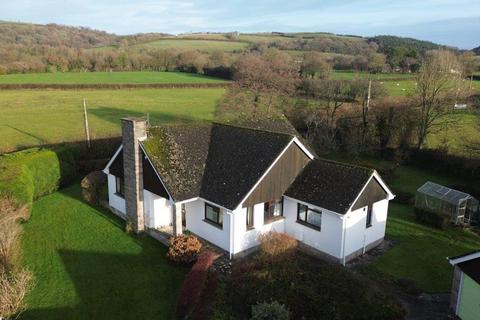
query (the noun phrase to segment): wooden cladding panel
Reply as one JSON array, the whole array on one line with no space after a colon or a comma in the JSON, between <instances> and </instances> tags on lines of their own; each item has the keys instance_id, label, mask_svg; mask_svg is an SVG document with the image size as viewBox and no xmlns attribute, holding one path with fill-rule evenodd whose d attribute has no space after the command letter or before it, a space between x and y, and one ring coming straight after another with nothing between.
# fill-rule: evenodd
<instances>
[{"instance_id":1,"label":"wooden cladding panel","mask_svg":"<svg viewBox=\"0 0 480 320\"><path fill-rule=\"evenodd\" d=\"M286 190L291 184L300 172L310 160L310 159L301 149L297 144L292 143L263 179L260 183L244 202L242 207L246 207L276 199L280 199Z\"/></svg>"},{"instance_id":2,"label":"wooden cladding panel","mask_svg":"<svg viewBox=\"0 0 480 320\"><path fill-rule=\"evenodd\" d=\"M372 178L360 196L357 200L352 207L352 211L356 210L363 207L372 205L374 203L385 199L389 196L387 193L376 179L377 178Z\"/></svg>"}]
</instances>

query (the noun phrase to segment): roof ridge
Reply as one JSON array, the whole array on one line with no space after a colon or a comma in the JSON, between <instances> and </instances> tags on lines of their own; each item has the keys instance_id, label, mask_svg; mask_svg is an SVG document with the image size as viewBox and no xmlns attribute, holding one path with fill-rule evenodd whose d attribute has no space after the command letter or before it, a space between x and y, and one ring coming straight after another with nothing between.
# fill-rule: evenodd
<instances>
[{"instance_id":1,"label":"roof ridge","mask_svg":"<svg viewBox=\"0 0 480 320\"><path fill-rule=\"evenodd\" d=\"M292 137L297 137L297 135L293 135L288 133L284 133L271 130L264 129L258 128L254 128L246 126L235 124L218 122L214 121L211 123L218 125L226 126L231 127L248 130L259 131L281 135Z\"/></svg>"},{"instance_id":2,"label":"roof ridge","mask_svg":"<svg viewBox=\"0 0 480 320\"><path fill-rule=\"evenodd\" d=\"M372 172L377 170L374 168L369 167L361 165L360 165L334 160L329 159L325 158L317 157L319 158L315 158L314 161L316 160L324 162L330 163L341 166L346 167L357 168L367 170Z\"/></svg>"}]
</instances>

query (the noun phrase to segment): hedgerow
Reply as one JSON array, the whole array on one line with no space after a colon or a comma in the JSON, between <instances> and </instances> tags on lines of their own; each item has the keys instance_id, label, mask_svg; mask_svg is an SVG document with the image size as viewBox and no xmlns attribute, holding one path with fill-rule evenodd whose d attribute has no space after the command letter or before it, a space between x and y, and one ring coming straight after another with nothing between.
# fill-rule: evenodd
<instances>
[{"instance_id":1,"label":"hedgerow","mask_svg":"<svg viewBox=\"0 0 480 320\"><path fill-rule=\"evenodd\" d=\"M54 192L62 185L69 183L76 177L75 162L72 153L66 150L59 150L55 152L47 149L32 148L30 149L0 157L0 194L11 197L23 204L29 204L34 200L44 195Z\"/></svg>"}]
</instances>

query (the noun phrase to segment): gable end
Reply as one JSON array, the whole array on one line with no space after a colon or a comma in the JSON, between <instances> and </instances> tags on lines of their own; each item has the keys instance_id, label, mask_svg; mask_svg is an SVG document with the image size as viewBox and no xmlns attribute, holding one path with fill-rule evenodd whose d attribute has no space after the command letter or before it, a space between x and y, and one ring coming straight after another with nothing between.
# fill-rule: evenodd
<instances>
[{"instance_id":1,"label":"gable end","mask_svg":"<svg viewBox=\"0 0 480 320\"><path fill-rule=\"evenodd\" d=\"M388 192L384 189L376 178L373 175L372 177L354 203L351 209L353 211L372 204L379 201L383 200L388 199Z\"/></svg>"},{"instance_id":2,"label":"gable end","mask_svg":"<svg viewBox=\"0 0 480 320\"><path fill-rule=\"evenodd\" d=\"M296 142L292 142L278 160L263 178L248 197L243 201L242 207L246 207L276 199L281 198L285 192L301 171L311 159L300 147Z\"/></svg>"}]
</instances>

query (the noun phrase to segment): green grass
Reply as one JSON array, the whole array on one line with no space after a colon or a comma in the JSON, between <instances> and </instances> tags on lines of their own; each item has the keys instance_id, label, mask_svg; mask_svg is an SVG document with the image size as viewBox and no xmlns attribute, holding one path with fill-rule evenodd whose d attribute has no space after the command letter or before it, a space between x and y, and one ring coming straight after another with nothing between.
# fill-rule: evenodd
<instances>
[{"instance_id":1,"label":"green grass","mask_svg":"<svg viewBox=\"0 0 480 320\"><path fill-rule=\"evenodd\" d=\"M4 75L0 75L0 83L3 84L161 84L172 83L176 84L181 83L224 83L228 81L220 79L197 74L177 72L81 72L75 73L71 72L63 73L58 72L56 73L15 74Z\"/></svg>"},{"instance_id":2,"label":"green grass","mask_svg":"<svg viewBox=\"0 0 480 320\"><path fill-rule=\"evenodd\" d=\"M144 46L165 49L188 49L197 50L205 52L212 52L218 50L228 52L237 51L245 49L249 44L244 42L228 41L207 40L173 39L162 39L138 45L136 46Z\"/></svg>"},{"instance_id":3,"label":"green grass","mask_svg":"<svg viewBox=\"0 0 480 320\"><path fill-rule=\"evenodd\" d=\"M370 267L397 278L414 280L418 287L428 292L449 292L451 287L453 273L453 269L449 264L445 257L453 256L480 249L480 237L472 232L454 229L440 230L419 224L415 220L412 207L391 202L387 226L387 237L395 240L395 246L377 259Z\"/></svg>"},{"instance_id":4,"label":"green grass","mask_svg":"<svg viewBox=\"0 0 480 320\"><path fill-rule=\"evenodd\" d=\"M128 116L143 116L149 112L152 123L156 124L181 119L212 120L217 103L224 93L224 89L193 89L138 89L116 90L6 90L0 91L0 148L0 152L16 150L21 147L66 141L76 141L84 139L83 97L87 99L90 129L92 139L111 136L120 135L120 118Z\"/></svg>"},{"instance_id":5,"label":"green grass","mask_svg":"<svg viewBox=\"0 0 480 320\"><path fill-rule=\"evenodd\" d=\"M22 239L23 257L23 265L33 272L35 279L35 286L27 297L27 309L21 319L172 319L174 314L175 300L184 275L185 270L167 264L165 256L166 248L149 236L135 237L127 235L124 231L124 223L112 214L103 209L94 208L80 200L80 187L74 186L45 197L34 203L30 220L24 224L24 234Z\"/></svg>"},{"instance_id":6,"label":"green grass","mask_svg":"<svg viewBox=\"0 0 480 320\"><path fill-rule=\"evenodd\" d=\"M388 81L394 79L411 79L414 75L410 74L394 73L379 73L373 74L366 72L341 71L333 71L331 77L335 80L351 80L357 78L365 79L369 79L381 81Z\"/></svg>"}]
</instances>

